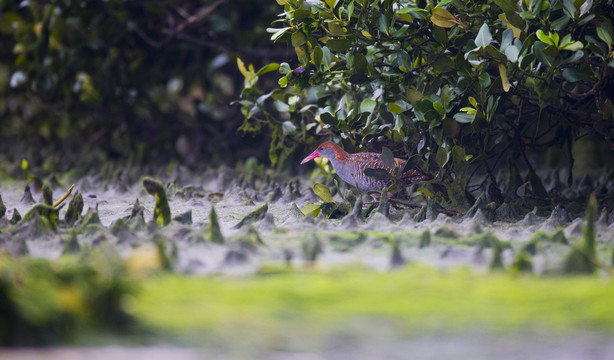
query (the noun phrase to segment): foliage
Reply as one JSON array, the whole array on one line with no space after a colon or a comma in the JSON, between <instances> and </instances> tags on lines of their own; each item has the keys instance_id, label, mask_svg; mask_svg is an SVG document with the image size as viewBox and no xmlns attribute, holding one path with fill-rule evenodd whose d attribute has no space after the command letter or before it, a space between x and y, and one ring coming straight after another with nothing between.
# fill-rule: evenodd
<instances>
[{"instance_id":1,"label":"foliage","mask_svg":"<svg viewBox=\"0 0 614 360\"><path fill-rule=\"evenodd\" d=\"M65 258L53 261L33 258L11 258L5 254L0 254L0 344L4 346L47 345L57 343L64 343L75 338L84 327L108 327L116 329L125 328L129 323L130 318L122 306L125 296L134 293L135 285L121 265L118 254L101 249L97 252L83 256L79 259L73 258Z\"/></svg>"},{"instance_id":2,"label":"foliage","mask_svg":"<svg viewBox=\"0 0 614 360\"><path fill-rule=\"evenodd\" d=\"M172 157L179 157L187 164L199 163L204 154L208 161L233 160L241 155L243 146L248 147L252 156L267 154L258 148L263 139L241 139L236 131L242 120L239 109L228 105L240 92L241 75L235 71L234 58L237 54L253 62L262 63L286 56L286 49L267 43L265 25L273 17L275 5L267 1L247 1L243 0L138 2L123 0L78 2L69 0L49 1L0 1L0 110L0 150L11 160L18 163L25 155L32 163L32 167L46 161L50 170L73 163L99 165L100 161L120 159L134 163L152 160L163 162ZM40 147L49 148L52 152L42 152Z\"/></svg>"},{"instance_id":3,"label":"foliage","mask_svg":"<svg viewBox=\"0 0 614 360\"><path fill-rule=\"evenodd\" d=\"M319 204L306 204L300 211L306 216L310 214L314 217L316 217L321 213L330 218L341 218L349 213L351 204L348 202L343 202L339 203L334 201L330 190L327 186L321 183L316 183L313 187L313 191L320 199Z\"/></svg>"},{"instance_id":4,"label":"foliage","mask_svg":"<svg viewBox=\"0 0 614 360\"><path fill-rule=\"evenodd\" d=\"M417 153L428 162L427 170L446 187L437 191L436 198L459 210L467 210L477 192L486 194L486 203L513 203L531 209L536 206L548 207L564 197L576 197L584 203L586 192L568 192L576 178L589 174L601 176L602 169L612 170L612 163L606 159L614 147L613 97L614 91L614 64L611 20L614 16L613 1L531 0L514 1L334 0L319 1L279 0L280 17L269 30L273 41L291 44L297 56L296 67L287 63L275 64L247 73L241 103L245 117L243 130L250 131L266 130L272 134L271 159L273 164L286 158L297 142L320 142L322 137L335 137L349 150L387 146L395 152L410 155ZM279 88L267 93L258 87L258 80L264 72L279 68ZM609 196L611 172L590 186L599 187L598 195L602 198Z\"/></svg>"}]
</instances>

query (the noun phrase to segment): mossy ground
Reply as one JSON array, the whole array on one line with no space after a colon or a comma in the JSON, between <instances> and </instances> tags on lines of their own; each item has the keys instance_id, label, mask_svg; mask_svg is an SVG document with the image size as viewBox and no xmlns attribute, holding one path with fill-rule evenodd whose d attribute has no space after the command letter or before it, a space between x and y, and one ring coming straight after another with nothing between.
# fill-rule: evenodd
<instances>
[{"instance_id":1,"label":"mossy ground","mask_svg":"<svg viewBox=\"0 0 614 360\"><path fill-rule=\"evenodd\" d=\"M131 310L148 325L164 331L186 333L217 334L251 332L281 337L289 329L311 333L326 332L356 318L389 320L407 333L440 332L454 333L479 329L502 333L531 330L545 330L557 332L573 332L579 329L610 332L614 332L614 308L610 305L614 294L614 285L611 280L597 276L585 277L541 277L503 273L477 274L465 268L446 271L415 265L410 265L397 270L383 273L360 267L346 267L325 271L314 269L293 270L271 269L260 274L244 277L201 277L170 275L149 278L143 282L141 292L131 303Z\"/></svg>"}]
</instances>

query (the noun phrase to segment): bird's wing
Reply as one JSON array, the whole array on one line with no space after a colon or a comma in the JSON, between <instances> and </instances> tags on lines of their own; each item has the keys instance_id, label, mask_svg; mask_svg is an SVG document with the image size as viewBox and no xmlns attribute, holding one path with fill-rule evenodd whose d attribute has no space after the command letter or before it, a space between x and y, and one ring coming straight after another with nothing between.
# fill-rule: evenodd
<instances>
[{"instance_id":1,"label":"bird's wing","mask_svg":"<svg viewBox=\"0 0 614 360\"><path fill-rule=\"evenodd\" d=\"M399 181L406 183L410 183L427 180L431 180L431 176L423 172L419 167L415 167L406 171L400 176ZM396 159L399 166L402 170L405 166L407 161L400 159Z\"/></svg>"}]
</instances>

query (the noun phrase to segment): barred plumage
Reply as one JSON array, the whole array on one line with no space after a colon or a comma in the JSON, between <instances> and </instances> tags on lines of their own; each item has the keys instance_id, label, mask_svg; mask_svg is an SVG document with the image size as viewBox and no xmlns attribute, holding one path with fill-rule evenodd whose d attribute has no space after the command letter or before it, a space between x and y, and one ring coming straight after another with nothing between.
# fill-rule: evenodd
<instances>
[{"instance_id":1,"label":"barred plumage","mask_svg":"<svg viewBox=\"0 0 614 360\"><path fill-rule=\"evenodd\" d=\"M342 180L353 186L357 186L362 191L380 190L391 185L391 180L377 180L367 176L364 172L366 168L379 169L384 169L390 173L392 170L382 162L378 153L367 152L351 154L346 152L333 142L325 142L319 146L316 150L302 161L301 164L305 163L317 157L323 157L329 159L335 171ZM410 185L411 183L430 179L430 177L418 168L413 168L403 173L398 180L402 184ZM395 158L396 162L401 169L405 168L406 161L401 159Z\"/></svg>"}]
</instances>

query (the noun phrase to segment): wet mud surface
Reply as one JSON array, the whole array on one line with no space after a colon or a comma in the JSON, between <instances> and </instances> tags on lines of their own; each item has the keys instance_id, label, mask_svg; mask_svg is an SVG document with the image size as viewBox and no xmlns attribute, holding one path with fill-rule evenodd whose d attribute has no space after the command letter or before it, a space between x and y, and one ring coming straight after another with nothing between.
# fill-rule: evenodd
<instances>
[{"instance_id":1,"label":"wet mud surface","mask_svg":"<svg viewBox=\"0 0 614 360\"><path fill-rule=\"evenodd\" d=\"M390 207L389 216L373 211L368 217L347 215L334 219L302 213L304 206L323 202L312 190L313 180L304 179L272 180L236 179L233 171L209 171L200 175L185 173L158 177L166 189L173 220L163 228L153 222L155 199L145 191L141 181L105 183L96 178L84 178L76 182L75 191L66 202L77 192L82 195L84 204L82 217L72 227L60 221L54 230L23 222L13 225L9 223L16 210L23 216L35 205L23 197L25 183L15 182L0 184L0 194L7 210L0 226L0 248L14 255L56 259L67 253L67 243L76 238L77 252L96 248L103 244L111 244L124 259L146 257L155 243L164 243L172 273L188 276L253 276L269 266L323 271L345 266L358 266L385 273L405 264L418 264L445 271L466 267L476 273L488 273L496 262L504 269L512 267L519 253L530 249L531 272L539 275L560 274L565 258L571 247L580 243L585 225L584 218L573 218L560 206L549 214L530 213L516 221L498 221L479 210L469 217L451 217L444 214L430 214L422 221L415 221L420 208ZM165 350L175 358L268 358L272 359L371 358L406 358L407 353L424 354L423 358L534 359L554 356L563 359L605 359L614 357L612 343L606 340L608 333L590 332L566 333L559 336L539 331L536 336L517 333L510 337L479 333L475 334L417 335L402 338L392 325L381 324L365 331L362 324L357 331L345 329L319 336L307 345L287 345L277 349L266 342L248 346L246 352L235 351L236 341L218 349L170 348ZM99 355L117 354L118 358L148 353L150 348L125 350L103 348L99 350L59 349L48 352L6 352L1 358L36 358L45 354L45 358L95 358ZM610 264L614 231L611 216L602 213L595 223L598 262ZM68 186L54 186L54 200L60 197ZM608 271L601 268L596 275L610 282ZM32 189L34 203L43 202L41 194ZM344 199L337 192L332 199L337 203L344 203ZM67 205L59 211L59 219L65 219ZM212 220L213 207L217 216L217 226Z\"/></svg>"},{"instance_id":2,"label":"wet mud surface","mask_svg":"<svg viewBox=\"0 0 614 360\"><path fill-rule=\"evenodd\" d=\"M151 242L154 237L161 238L177 247L173 270L188 274L251 273L270 262L286 262L296 265L304 264L307 256L305 247L316 241L321 248L317 256L318 265L324 267L352 263L360 263L381 271L391 269L391 244L398 243L403 259L444 269L457 266L468 266L479 271L488 269L492 256L491 246L479 246L483 234L492 234L499 240L510 245L501 250L504 267L511 265L515 253L538 234L550 235L562 230L568 244L545 241L533 257L533 273L557 272L570 245L579 242L584 226L583 218L571 219L564 209L556 208L550 215L529 213L517 222L491 221L479 210L472 217L450 217L442 213L420 222L413 220L420 208L390 208L390 217L372 211L369 217L330 219L321 214L317 217L303 215L299 210L308 204L318 204L319 199L304 178L300 183L259 185L260 190L231 181L232 174L210 172L204 176L189 175L189 180L162 179L167 191L173 221L161 228L152 223L155 200L144 189L140 182L125 186L96 184L96 180L87 178L76 183L76 191L82 194L84 202L83 217L96 210L99 220L89 226L75 225L80 246L97 246L102 240L114 244L123 256ZM62 253L67 234L72 228L59 225L56 231L42 231L34 236L26 231L5 231L14 237L25 236L29 255L57 259ZM12 219L14 208L23 216L34 204L22 200L24 184L14 183L0 187L0 193L7 209L4 220ZM609 263L611 244L614 238L614 226L603 213L596 223L599 259ZM210 225L210 213L215 206L224 243L216 243L207 238ZM136 205L142 208L143 220L127 220ZM429 231L431 240L427 247L419 244L425 231ZM247 215L258 209L263 210L256 218L241 222ZM54 200L64 193L65 188L55 187ZM42 202L42 196L33 190L34 202ZM64 218L67 206L63 206L58 217ZM344 201L337 193L333 199L340 203Z\"/></svg>"}]
</instances>

